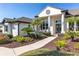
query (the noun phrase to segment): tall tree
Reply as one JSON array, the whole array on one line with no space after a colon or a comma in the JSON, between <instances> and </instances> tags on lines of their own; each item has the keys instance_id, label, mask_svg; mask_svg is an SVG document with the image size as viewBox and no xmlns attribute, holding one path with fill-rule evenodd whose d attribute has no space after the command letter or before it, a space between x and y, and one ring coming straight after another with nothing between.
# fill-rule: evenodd
<instances>
[{"instance_id":1,"label":"tall tree","mask_svg":"<svg viewBox=\"0 0 79 59\"><path fill-rule=\"evenodd\" d=\"M72 17L67 17L65 21L66 22L70 23L69 24L70 30L73 30L74 29L74 25L73 27L75 20L76 22L76 17L74 16L70 16Z\"/></svg>"},{"instance_id":2,"label":"tall tree","mask_svg":"<svg viewBox=\"0 0 79 59\"><path fill-rule=\"evenodd\" d=\"M74 19L77 19L73 16L69 17L67 17L66 20L66 22L73 23L75 22L73 21L77 21Z\"/></svg>"},{"instance_id":3,"label":"tall tree","mask_svg":"<svg viewBox=\"0 0 79 59\"><path fill-rule=\"evenodd\" d=\"M74 25L74 21L75 22L79 23L79 17L77 16L70 16L72 17L67 17L65 21L69 23L70 24L72 24L69 26L73 27L71 26Z\"/></svg>"},{"instance_id":4,"label":"tall tree","mask_svg":"<svg viewBox=\"0 0 79 59\"><path fill-rule=\"evenodd\" d=\"M34 20L30 23L32 24L35 31L39 30L38 29L38 26L42 24L44 19L45 18L42 17L38 18L32 19Z\"/></svg>"}]
</instances>

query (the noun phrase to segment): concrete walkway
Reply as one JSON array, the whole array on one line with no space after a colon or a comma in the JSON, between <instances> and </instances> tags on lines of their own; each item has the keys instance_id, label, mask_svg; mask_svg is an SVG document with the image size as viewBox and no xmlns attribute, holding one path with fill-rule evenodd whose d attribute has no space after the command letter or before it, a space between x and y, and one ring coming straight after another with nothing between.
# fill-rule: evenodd
<instances>
[{"instance_id":1,"label":"concrete walkway","mask_svg":"<svg viewBox=\"0 0 79 59\"><path fill-rule=\"evenodd\" d=\"M15 56L13 49L8 48L4 47L0 47L0 56Z\"/></svg>"},{"instance_id":2,"label":"concrete walkway","mask_svg":"<svg viewBox=\"0 0 79 59\"><path fill-rule=\"evenodd\" d=\"M13 49L11 48L0 47L0 56L16 56L28 51L40 48L47 44L48 43L56 38L58 36L53 36L55 37L49 37L44 39L32 44L20 47L14 48Z\"/></svg>"}]
</instances>

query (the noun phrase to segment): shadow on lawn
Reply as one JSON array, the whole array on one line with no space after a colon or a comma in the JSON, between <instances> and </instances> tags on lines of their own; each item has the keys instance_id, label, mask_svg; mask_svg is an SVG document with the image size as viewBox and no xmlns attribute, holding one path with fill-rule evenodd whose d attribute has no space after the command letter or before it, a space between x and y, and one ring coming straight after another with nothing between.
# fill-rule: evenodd
<instances>
[{"instance_id":1,"label":"shadow on lawn","mask_svg":"<svg viewBox=\"0 0 79 59\"><path fill-rule=\"evenodd\" d=\"M42 54L38 54L37 56L73 56L70 54L64 53L57 51L49 51L51 52L47 52Z\"/></svg>"},{"instance_id":2,"label":"shadow on lawn","mask_svg":"<svg viewBox=\"0 0 79 59\"><path fill-rule=\"evenodd\" d=\"M56 50L52 51L45 49L36 49L38 50L33 50L28 52L24 52L26 53L19 55L22 56L73 56L73 54L69 54L61 52Z\"/></svg>"}]
</instances>

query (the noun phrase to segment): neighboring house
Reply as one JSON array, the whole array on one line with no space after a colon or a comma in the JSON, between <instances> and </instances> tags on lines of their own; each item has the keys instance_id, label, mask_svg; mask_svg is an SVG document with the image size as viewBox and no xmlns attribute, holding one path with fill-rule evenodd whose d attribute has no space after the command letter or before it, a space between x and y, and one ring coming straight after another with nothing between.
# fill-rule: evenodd
<instances>
[{"instance_id":1,"label":"neighboring house","mask_svg":"<svg viewBox=\"0 0 79 59\"><path fill-rule=\"evenodd\" d=\"M65 21L66 19L64 18L71 16L79 16L79 10L74 10L76 9L72 10L63 10L61 9L48 6L45 8L37 15L34 17L44 17L46 18L42 20L44 20L43 24L39 26L39 31L46 32L50 32L52 36L53 35L59 33L64 33L70 29L70 25L67 21L67 24ZM74 30L74 31L79 30L79 23L74 23L72 26Z\"/></svg>"},{"instance_id":2,"label":"neighboring house","mask_svg":"<svg viewBox=\"0 0 79 59\"><path fill-rule=\"evenodd\" d=\"M7 34L12 34L13 36L22 35L23 33L21 30L22 28L30 26L29 25L29 24L32 20L32 19L24 17L20 17L22 18L16 18L12 19L8 18L4 18L0 26L0 30L2 30L2 33Z\"/></svg>"}]
</instances>

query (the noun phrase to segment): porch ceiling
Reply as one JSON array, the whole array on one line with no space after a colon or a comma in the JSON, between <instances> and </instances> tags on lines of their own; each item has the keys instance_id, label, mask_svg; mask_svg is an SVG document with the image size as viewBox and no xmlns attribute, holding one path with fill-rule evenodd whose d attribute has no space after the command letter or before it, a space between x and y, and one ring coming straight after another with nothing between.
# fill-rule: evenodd
<instances>
[{"instance_id":1,"label":"porch ceiling","mask_svg":"<svg viewBox=\"0 0 79 59\"><path fill-rule=\"evenodd\" d=\"M61 19L61 14L56 14L58 15L50 15L50 16L52 20ZM43 18L47 19L48 16L44 16L46 17L40 17L38 18Z\"/></svg>"},{"instance_id":2,"label":"porch ceiling","mask_svg":"<svg viewBox=\"0 0 79 59\"><path fill-rule=\"evenodd\" d=\"M54 20L61 19L61 14L57 15L55 15L51 16L51 19Z\"/></svg>"}]
</instances>

